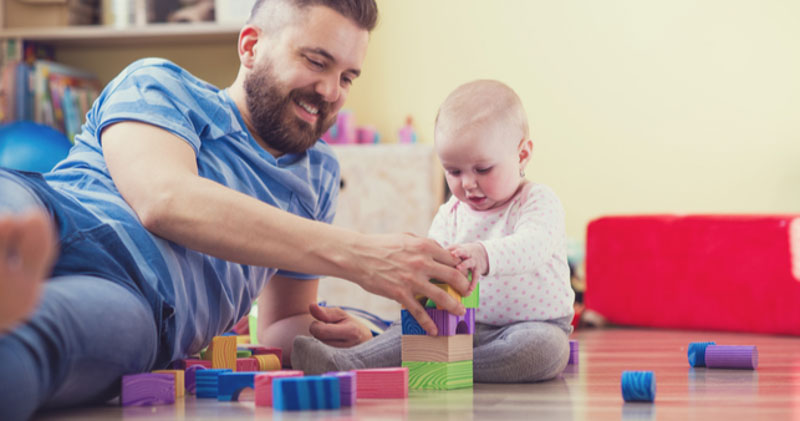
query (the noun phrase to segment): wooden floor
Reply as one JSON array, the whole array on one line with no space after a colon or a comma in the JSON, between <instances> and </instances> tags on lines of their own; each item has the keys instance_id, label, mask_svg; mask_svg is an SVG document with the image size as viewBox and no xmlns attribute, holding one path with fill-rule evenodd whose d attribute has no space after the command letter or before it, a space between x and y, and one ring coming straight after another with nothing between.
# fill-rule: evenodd
<instances>
[{"instance_id":1,"label":"wooden floor","mask_svg":"<svg viewBox=\"0 0 800 421\"><path fill-rule=\"evenodd\" d=\"M473 389L444 392L411 391L407 400L361 400L355 408L318 412L275 412L267 408L256 408L252 401L227 403L190 397L173 406L126 408L111 406L41 414L36 420L96 420L119 419L132 420L213 419L238 420L269 419L292 420L298 419L439 420L466 421L476 419L509 420L524 419L563 420L682 420L800 420L800 338L731 333L629 329L578 330L572 337L580 342L579 363L570 367L557 379L543 383L506 385L476 384ZM687 345L695 341L714 341L720 345L757 345L759 353L759 366L756 371L690 368L687 361ZM647 370L655 372L657 387L655 403L623 403L620 390L620 377L623 370Z\"/></svg>"}]
</instances>

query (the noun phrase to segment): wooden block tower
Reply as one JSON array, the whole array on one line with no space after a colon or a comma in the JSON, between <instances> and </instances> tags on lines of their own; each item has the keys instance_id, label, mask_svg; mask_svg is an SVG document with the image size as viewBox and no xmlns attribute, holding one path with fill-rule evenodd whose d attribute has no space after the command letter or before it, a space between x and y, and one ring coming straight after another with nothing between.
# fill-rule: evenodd
<instances>
[{"instance_id":1,"label":"wooden block tower","mask_svg":"<svg viewBox=\"0 0 800 421\"><path fill-rule=\"evenodd\" d=\"M475 326L475 314L479 300L479 287L468 297L462 297L448 285L431 281L455 298L460 299L466 308L466 315L456 316L437 306L432 300L427 299L426 310L437 326L437 336L429 336L407 310L401 310L402 328L402 365L409 368L409 389L455 389L473 386L473 338Z\"/></svg>"}]
</instances>

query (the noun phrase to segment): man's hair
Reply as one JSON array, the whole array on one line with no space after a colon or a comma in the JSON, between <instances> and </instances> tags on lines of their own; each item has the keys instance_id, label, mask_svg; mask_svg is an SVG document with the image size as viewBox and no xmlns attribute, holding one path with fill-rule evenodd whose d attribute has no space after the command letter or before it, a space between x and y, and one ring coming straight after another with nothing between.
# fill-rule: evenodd
<instances>
[{"instance_id":1,"label":"man's hair","mask_svg":"<svg viewBox=\"0 0 800 421\"><path fill-rule=\"evenodd\" d=\"M370 32L374 29L377 24L378 16L378 9L375 0L257 0L252 9L248 23L254 23L253 20L258 16L261 9L270 4L282 3L299 10L314 6L325 6L337 12L343 16L349 19L359 27Z\"/></svg>"}]
</instances>

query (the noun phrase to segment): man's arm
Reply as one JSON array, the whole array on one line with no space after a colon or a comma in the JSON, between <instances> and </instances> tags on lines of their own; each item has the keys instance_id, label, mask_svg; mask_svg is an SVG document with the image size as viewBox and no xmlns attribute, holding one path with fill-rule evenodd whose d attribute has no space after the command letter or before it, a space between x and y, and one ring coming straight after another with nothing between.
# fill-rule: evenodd
<instances>
[{"instance_id":1,"label":"man's arm","mask_svg":"<svg viewBox=\"0 0 800 421\"><path fill-rule=\"evenodd\" d=\"M108 126L102 133L103 152L111 175L119 191L137 214L145 227L156 235L210 255L239 263L333 276L351 280L370 292L390 298L403 304L429 333L436 332L435 325L414 298L415 294L424 294L458 315L464 312L463 305L427 281L433 277L453 286L462 293L468 289L468 281L455 267L457 259L433 241L408 235L365 235L296 216L199 176L194 151L184 140L165 130L143 123L127 121Z\"/></svg>"},{"instance_id":2,"label":"man's arm","mask_svg":"<svg viewBox=\"0 0 800 421\"><path fill-rule=\"evenodd\" d=\"M308 280L300 280L279 275L275 275L265 285L258 297L258 323L257 332L259 344L271 347L280 347L283 351L284 365L289 365L291 360L291 351L294 338L299 335L309 335L309 326L314 319L309 312L309 305L316 302L317 297L318 279Z\"/></svg>"}]
</instances>

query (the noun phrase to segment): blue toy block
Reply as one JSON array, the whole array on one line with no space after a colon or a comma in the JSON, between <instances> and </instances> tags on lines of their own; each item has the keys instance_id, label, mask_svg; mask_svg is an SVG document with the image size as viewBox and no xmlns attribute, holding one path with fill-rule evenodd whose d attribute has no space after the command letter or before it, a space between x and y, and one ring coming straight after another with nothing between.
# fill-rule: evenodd
<instances>
[{"instance_id":1,"label":"blue toy block","mask_svg":"<svg viewBox=\"0 0 800 421\"><path fill-rule=\"evenodd\" d=\"M227 373L220 373L218 377L218 395L217 397L219 401L237 401L240 393L243 389L248 388L255 389L255 384L254 379L257 372L231 372Z\"/></svg>"},{"instance_id":2,"label":"blue toy block","mask_svg":"<svg viewBox=\"0 0 800 421\"><path fill-rule=\"evenodd\" d=\"M408 310L403 309L401 311L401 315L402 335L425 335L426 332L411 314Z\"/></svg>"},{"instance_id":3,"label":"blue toy block","mask_svg":"<svg viewBox=\"0 0 800 421\"><path fill-rule=\"evenodd\" d=\"M340 380L335 377L313 376L295 377L274 378L272 383L273 395L273 409L278 410L304 410L327 409L337 409L341 408L340 391Z\"/></svg>"},{"instance_id":4,"label":"blue toy block","mask_svg":"<svg viewBox=\"0 0 800 421\"><path fill-rule=\"evenodd\" d=\"M233 372L229 369L207 369L205 370L200 370L195 373L196 394L198 398L217 398L219 391L219 375L222 373Z\"/></svg>"}]
</instances>

